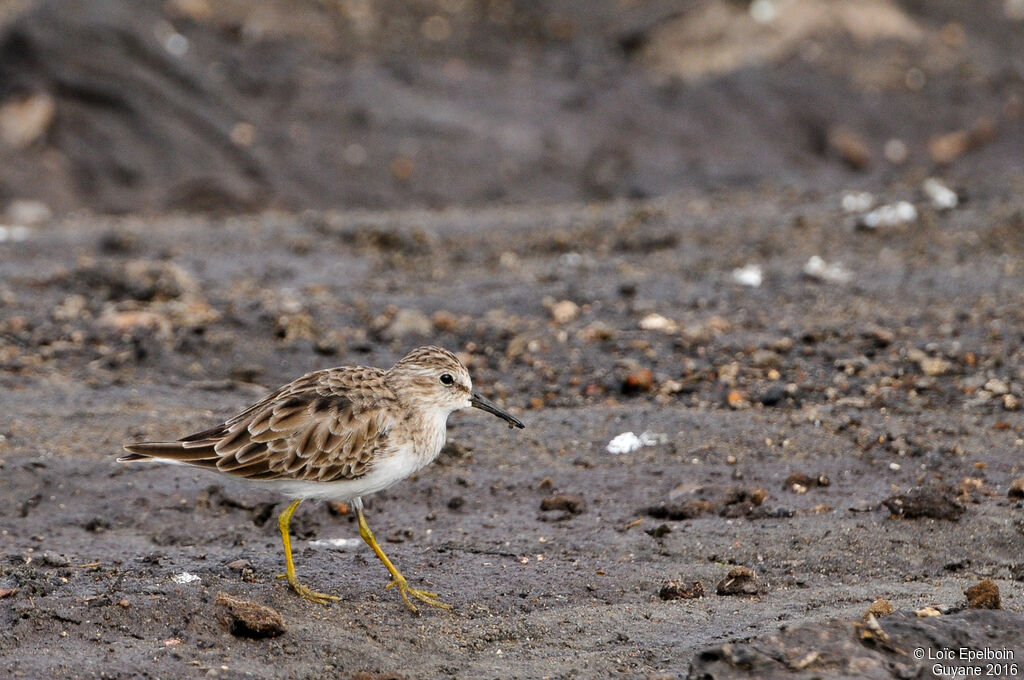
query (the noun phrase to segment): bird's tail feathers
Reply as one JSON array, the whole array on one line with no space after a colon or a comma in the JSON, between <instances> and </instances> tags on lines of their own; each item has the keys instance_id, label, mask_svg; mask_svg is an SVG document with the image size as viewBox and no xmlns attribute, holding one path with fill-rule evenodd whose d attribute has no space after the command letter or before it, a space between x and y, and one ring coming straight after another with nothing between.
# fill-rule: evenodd
<instances>
[{"instance_id":1,"label":"bird's tail feathers","mask_svg":"<svg viewBox=\"0 0 1024 680\"><path fill-rule=\"evenodd\" d=\"M124 449L129 452L117 458L117 462L130 462L144 460L161 459L192 463L211 458L217 458L212 446L199 447L186 445L180 442L142 442L124 445Z\"/></svg>"}]
</instances>

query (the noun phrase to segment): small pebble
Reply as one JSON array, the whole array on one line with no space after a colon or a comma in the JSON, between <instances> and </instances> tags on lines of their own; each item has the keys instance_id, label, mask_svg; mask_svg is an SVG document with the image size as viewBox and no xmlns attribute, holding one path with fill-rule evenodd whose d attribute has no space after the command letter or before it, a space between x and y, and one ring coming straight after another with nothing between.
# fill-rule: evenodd
<instances>
[{"instance_id":1,"label":"small pebble","mask_svg":"<svg viewBox=\"0 0 1024 680\"><path fill-rule=\"evenodd\" d=\"M860 228L868 230L899 226L904 224L916 222L919 214L913 204L907 201L900 201L894 204L883 205L861 216L857 223Z\"/></svg>"},{"instance_id":2,"label":"small pebble","mask_svg":"<svg viewBox=\"0 0 1024 680\"><path fill-rule=\"evenodd\" d=\"M788 489L797 493L805 493L809 488L816 487L828 487L830 484L830 479L824 475L819 475L816 477L812 477L804 473L798 472L794 472L787 477L783 484L783 489ZM803 488L799 491L796 487Z\"/></svg>"},{"instance_id":3,"label":"small pebble","mask_svg":"<svg viewBox=\"0 0 1024 680\"><path fill-rule=\"evenodd\" d=\"M923 373L928 376L940 376L949 372L953 367L950 361L937 357L923 357L918 363Z\"/></svg>"},{"instance_id":4,"label":"small pebble","mask_svg":"<svg viewBox=\"0 0 1024 680\"><path fill-rule=\"evenodd\" d=\"M575 303L569 300L563 300L553 304L550 309L550 313L556 324L564 324L570 322L578 316L580 311L579 306Z\"/></svg>"},{"instance_id":5,"label":"small pebble","mask_svg":"<svg viewBox=\"0 0 1024 680\"><path fill-rule=\"evenodd\" d=\"M786 396L786 392L785 385L780 383L776 383L771 385L758 395L757 399L763 406L775 406L783 402Z\"/></svg>"},{"instance_id":6,"label":"small pebble","mask_svg":"<svg viewBox=\"0 0 1024 680\"><path fill-rule=\"evenodd\" d=\"M851 280L853 276L851 272L838 263L828 263L817 255L812 255L805 264L802 270L804 275L808 278L819 281L830 283L845 283Z\"/></svg>"},{"instance_id":7,"label":"small pebble","mask_svg":"<svg viewBox=\"0 0 1024 680\"><path fill-rule=\"evenodd\" d=\"M872 157L871 147L867 140L859 133L844 125L837 125L828 131L827 142L829 149L839 157L846 165L855 170L861 170L870 164Z\"/></svg>"},{"instance_id":8,"label":"small pebble","mask_svg":"<svg viewBox=\"0 0 1024 680\"><path fill-rule=\"evenodd\" d=\"M763 281L763 271L759 264L748 264L741 268L737 268L732 271L732 278L734 282L744 286L757 288L761 286Z\"/></svg>"},{"instance_id":9,"label":"small pebble","mask_svg":"<svg viewBox=\"0 0 1024 680\"><path fill-rule=\"evenodd\" d=\"M959 198L956 192L949 188L940 180L936 178L927 178L923 184L923 190L932 202L933 207L939 210L948 210L956 207L959 202Z\"/></svg>"},{"instance_id":10,"label":"small pebble","mask_svg":"<svg viewBox=\"0 0 1024 680\"><path fill-rule=\"evenodd\" d=\"M644 330L659 330L668 333L678 330L678 325L673 320L656 313L650 313L643 318L639 323L640 328Z\"/></svg>"},{"instance_id":11,"label":"small pebble","mask_svg":"<svg viewBox=\"0 0 1024 680\"><path fill-rule=\"evenodd\" d=\"M735 390L730 390L726 396L726 403L732 410L738 410L746 408L750 406L750 404L741 391Z\"/></svg>"},{"instance_id":12,"label":"small pebble","mask_svg":"<svg viewBox=\"0 0 1024 680\"><path fill-rule=\"evenodd\" d=\"M995 378L987 380L983 388L996 396L1001 396L1009 392L1009 388L1005 381Z\"/></svg>"},{"instance_id":13,"label":"small pebble","mask_svg":"<svg viewBox=\"0 0 1024 680\"><path fill-rule=\"evenodd\" d=\"M648 392L652 389L654 381L653 376L653 372L648 368L640 368L629 373L624 380L622 386L622 392L625 394L635 394L643 392Z\"/></svg>"},{"instance_id":14,"label":"small pebble","mask_svg":"<svg viewBox=\"0 0 1024 680\"><path fill-rule=\"evenodd\" d=\"M871 193L864 191L849 191L844 193L841 199L841 205L844 211L848 213L861 213L870 210L873 206L875 201L874 197Z\"/></svg>"},{"instance_id":15,"label":"small pebble","mask_svg":"<svg viewBox=\"0 0 1024 680\"><path fill-rule=\"evenodd\" d=\"M1007 495L1011 499L1021 500L1024 499L1024 476L1011 482Z\"/></svg>"}]
</instances>

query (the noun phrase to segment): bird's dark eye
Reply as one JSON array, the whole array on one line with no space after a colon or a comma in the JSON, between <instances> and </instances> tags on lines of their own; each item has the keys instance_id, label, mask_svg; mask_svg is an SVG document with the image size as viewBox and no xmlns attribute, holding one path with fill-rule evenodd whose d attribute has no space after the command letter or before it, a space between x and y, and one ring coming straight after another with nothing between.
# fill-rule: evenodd
<instances>
[{"instance_id":1,"label":"bird's dark eye","mask_svg":"<svg viewBox=\"0 0 1024 680\"><path fill-rule=\"evenodd\" d=\"M441 383L445 385L451 385L454 383L454 379L452 375L448 373L444 373L439 378Z\"/></svg>"}]
</instances>

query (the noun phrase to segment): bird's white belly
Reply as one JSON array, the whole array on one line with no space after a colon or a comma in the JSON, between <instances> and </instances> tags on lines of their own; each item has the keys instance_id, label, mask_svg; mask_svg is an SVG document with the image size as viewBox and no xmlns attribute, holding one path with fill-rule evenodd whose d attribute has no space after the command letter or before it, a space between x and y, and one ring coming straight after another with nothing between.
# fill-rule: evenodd
<instances>
[{"instance_id":1,"label":"bird's white belly","mask_svg":"<svg viewBox=\"0 0 1024 680\"><path fill-rule=\"evenodd\" d=\"M356 479L327 482L308 481L289 479L269 480L256 482L272 490L294 498L337 501L347 501L383 490L410 476L434 460L445 442L446 428L445 428L446 415L438 427L430 428L431 437L418 448L410 444L394 448L385 455L374 461L367 473Z\"/></svg>"}]
</instances>

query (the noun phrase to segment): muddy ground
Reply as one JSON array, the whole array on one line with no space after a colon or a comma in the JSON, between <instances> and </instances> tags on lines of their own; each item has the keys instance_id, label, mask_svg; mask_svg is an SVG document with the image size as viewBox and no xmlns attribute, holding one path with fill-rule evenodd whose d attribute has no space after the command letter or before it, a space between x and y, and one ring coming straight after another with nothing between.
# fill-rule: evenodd
<instances>
[{"instance_id":1,"label":"muddy ground","mask_svg":"<svg viewBox=\"0 0 1024 680\"><path fill-rule=\"evenodd\" d=\"M871 22L845 2L741 3L420 3L24 2L0 3L0 621L0 676L19 678L237 678L936 677L931 657L955 648L1007 650L1024 662L1024 351L1023 11L1017 3L868 2ZM304 503L292 522L300 578L343 599L327 608L303 602L275 577L284 567L276 521L283 499L233 480L174 466L116 464L123 441L179 437L216 423L305 371L351 362L385 366L425 342L461 351L480 390L528 423L520 432L479 411L452 416L447 450L435 465L367 502L369 522L413 585L437 591L455 610L408 613L342 507ZM257 638L232 618L222 593L277 611ZM614 455L606 447L623 432L646 433L646 447ZM980 663L988 677L1018 677L1022 671Z\"/></svg>"},{"instance_id":2,"label":"muddy ground","mask_svg":"<svg viewBox=\"0 0 1024 680\"><path fill-rule=\"evenodd\" d=\"M875 234L845 224L837 197L733 195L518 211L403 212L237 218L69 219L5 246L2 463L3 569L3 660L13 677L374 677L686 677L729 677L746 671L704 650L753 638L779 669L821 652L797 678L859 672L865 677L917 677L911 648L944 642L1023 650L1024 508L1007 492L1024 471L1019 413L1013 410L1024 379L1020 347L1023 227L1020 198L992 198L943 214L923 206L918 224ZM274 578L283 566L275 519L282 499L231 480L179 467L116 464L112 458L126 439L177 437L219 421L285 380L317 367L354 362L386 366L409 348L428 341L464 352L480 389L520 415L528 429L514 432L479 411L452 416L449 448L438 464L369 501L369 518L393 558L416 584L439 591L455 610L412 616L384 586L385 572L365 546L319 547L313 540L358 537L352 518L323 505L301 505L293 523L300 575L343 601L325 608L302 601ZM249 640L229 633L215 599L221 591L279 610L288 631L273 639ZM898 609L889 644L863 640L853 623L880 596ZM967 610L963 591L988 577L999 586L1004 611ZM800 269L815 253L848 269L845 284L808 279ZM715 588L737 564L755 571L754 594L718 595ZM605 446L624 431L664 435L648 447L615 456ZM894 518L895 497L923 485L923 517ZM730 270L749 261L764 263L764 283L754 289L733 282ZM701 584L702 598L662 600L660 591L670 580ZM562 509L541 510L546 498L578 495ZM929 605L947 615L919 620L912 612ZM796 638L769 643L782 626ZM187 572L200 580L180 585L173 578Z\"/></svg>"}]
</instances>

